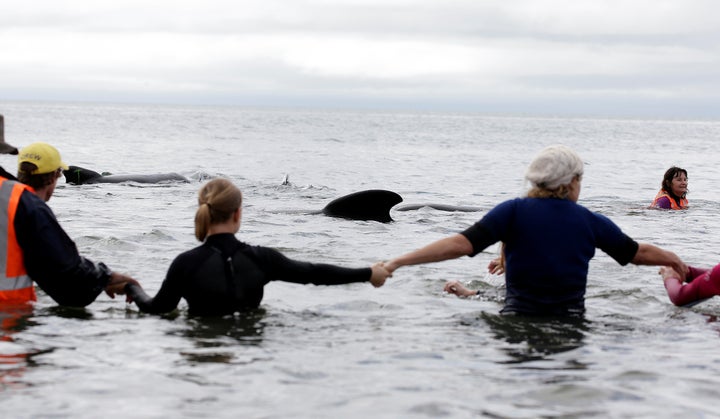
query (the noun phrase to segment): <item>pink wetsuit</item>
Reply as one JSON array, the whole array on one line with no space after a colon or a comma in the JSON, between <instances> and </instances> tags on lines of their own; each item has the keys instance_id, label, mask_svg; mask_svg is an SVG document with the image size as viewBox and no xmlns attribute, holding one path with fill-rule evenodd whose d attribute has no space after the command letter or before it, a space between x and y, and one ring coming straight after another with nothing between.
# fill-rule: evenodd
<instances>
[{"instance_id":1,"label":"pink wetsuit","mask_svg":"<svg viewBox=\"0 0 720 419\"><path fill-rule=\"evenodd\" d=\"M677 306L691 305L720 294L720 263L711 269L702 269L689 267L688 279L688 283L681 283L680 278L669 278L664 280L665 287L671 302Z\"/></svg>"}]
</instances>

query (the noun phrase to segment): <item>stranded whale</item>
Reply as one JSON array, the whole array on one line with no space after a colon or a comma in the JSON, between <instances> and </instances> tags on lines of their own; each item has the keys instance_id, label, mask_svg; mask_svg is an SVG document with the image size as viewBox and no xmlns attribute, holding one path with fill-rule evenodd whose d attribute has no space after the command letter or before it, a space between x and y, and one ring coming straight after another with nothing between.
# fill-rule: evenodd
<instances>
[{"instance_id":1,"label":"stranded whale","mask_svg":"<svg viewBox=\"0 0 720 419\"><path fill-rule=\"evenodd\" d=\"M385 223L394 221L390 215L390 211L394 206L403 201L403 197L392 191L375 189L377 190L365 190L349 194L333 200L320 211L312 212L315 213L321 213L328 216L342 218L358 220L368 220L377 221ZM443 204L422 203L424 204L410 204L401 206L395 209L398 211L406 211L415 210L426 207L442 211L457 212L476 212L481 210L481 207L465 206L458 206Z\"/></svg>"},{"instance_id":2,"label":"stranded whale","mask_svg":"<svg viewBox=\"0 0 720 419\"><path fill-rule=\"evenodd\" d=\"M369 221L376 221L385 223L393 221L389 211L404 199L394 191L377 189L354 192L335 199L326 205L322 210L305 212L311 214L323 214L330 217ZM68 170L63 171L67 183L78 185L85 184L130 182L148 183L171 182L190 182L187 178L175 173L144 175L105 175L77 166L69 166ZM473 207L454 206L443 204L411 204L396 208L400 211L408 211L428 207L443 211L479 211L481 208ZM289 184L288 176L284 178L283 185Z\"/></svg>"},{"instance_id":3,"label":"stranded whale","mask_svg":"<svg viewBox=\"0 0 720 419\"><path fill-rule=\"evenodd\" d=\"M149 183L174 182L189 182L188 179L176 173L149 174L145 175L137 174L114 175L110 174L106 175L84 168L77 166L69 166L68 170L64 170L63 173L67 183L77 185L103 183L119 183L126 182Z\"/></svg>"}]
</instances>

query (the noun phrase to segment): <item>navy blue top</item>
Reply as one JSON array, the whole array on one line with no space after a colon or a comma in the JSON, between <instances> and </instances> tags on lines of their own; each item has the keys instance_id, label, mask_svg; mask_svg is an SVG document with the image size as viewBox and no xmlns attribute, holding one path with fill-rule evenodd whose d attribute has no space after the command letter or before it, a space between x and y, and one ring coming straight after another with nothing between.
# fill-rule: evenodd
<instances>
[{"instance_id":1,"label":"navy blue top","mask_svg":"<svg viewBox=\"0 0 720 419\"><path fill-rule=\"evenodd\" d=\"M97 264L81 256L75 244L61 227L51 209L40 197L25 189L21 195L15 217L14 224L18 243L23 251L24 265L29 276L41 289L60 305L73 306L85 306L94 301L107 285L111 271L102 263ZM0 168L0 176L10 180L16 181L15 177Z\"/></svg>"},{"instance_id":2,"label":"navy blue top","mask_svg":"<svg viewBox=\"0 0 720 419\"><path fill-rule=\"evenodd\" d=\"M276 280L302 284L333 285L369 281L371 277L371 268L345 268L327 264L315 264L290 259L274 249L249 245L238 240L232 233L209 235L203 244L177 256L168 269L167 275L155 297L149 297L138 285L128 284L126 290L142 312L165 313L175 309L181 298L187 300L190 315L210 316L223 315L258 307L263 297L263 288L268 282Z\"/></svg>"},{"instance_id":3,"label":"navy blue top","mask_svg":"<svg viewBox=\"0 0 720 419\"><path fill-rule=\"evenodd\" d=\"M505 242L506 272L506 298L503 313L545 314L560 315L583 313L589 261L594 256L596 247L601 249L620 264L625 265L633 259L638 249L638 244L624 233L608 218L567 199L541 198L518 198L501 203L485 215L482 219L462 233L472 243L474 256L490 245L499 241Z\"/></svg>"}]
</instances>

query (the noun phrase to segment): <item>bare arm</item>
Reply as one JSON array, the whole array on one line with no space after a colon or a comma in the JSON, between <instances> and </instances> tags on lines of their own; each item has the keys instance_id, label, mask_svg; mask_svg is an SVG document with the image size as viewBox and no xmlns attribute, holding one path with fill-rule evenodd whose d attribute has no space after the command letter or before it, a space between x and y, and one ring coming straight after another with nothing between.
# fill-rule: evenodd
<instances>
[{"instance_id":1,"label":"bare arm","mask_svg":"<svg viewBox=\"0 0 720 419\"><path fill-rule=\"evenodd\" d=\"M638 250L635 256L631 261L633 264L640 265L670 266L677 272L681 274L684 279L688 272L688 267L675 253L665 250L653 245L645 243L640 243Z\"/></svg>"},{"instance_id":2,"label":"bare arm","mask_svg":"<svg viewBox=\"0 0 720 419\"><path fill-rule=\"evenodd\" d=\"M455 235L436 241L424 247L393 259L384 264L385 268L391 273L402 266L429 263L442 261L452 259L471 254L473 250L472 244L466 237L460 234Z\"/></svg>"},{"instance_id":3,"label":"bare arm","mask_svg":"<svg viewBox=\"0 0 720 419\"><path fill-rule=\"evenodd\" d=\"M454 294L460 297L469 297L473 296L478 295L478 291L469 289L462 284L458 281L448 281L444 287L444 291L450 294Z\"/></svg>"}]
</instances>

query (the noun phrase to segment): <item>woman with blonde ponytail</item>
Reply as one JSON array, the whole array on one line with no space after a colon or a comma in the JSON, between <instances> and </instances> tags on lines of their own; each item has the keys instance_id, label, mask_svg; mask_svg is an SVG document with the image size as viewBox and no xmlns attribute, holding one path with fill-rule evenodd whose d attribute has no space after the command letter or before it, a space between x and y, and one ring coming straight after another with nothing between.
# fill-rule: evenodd
<instances>
[{"instance_id":1,"label":"woman with blonde ponytail","mask_svg":"<svg viewBox=\"0 0 720 419\"><path fill-rule=\"evenodd\" d=\"M198 207L195 217L195 236L203 244L181 254L172 262L162 286L155 297L149 297L138 284L130 284L126 290L128 295L137 305L141 311L151 313L165 313L175 309L181 298L187 300L190 315L209 316L225 315L258 307L263 297L264 284L276 280L303 284L334 285L370 281L375 288L382 286L389 274L379 263L367 268L346 268L328 264L316 264L289 259L275 249L246 244L235 237L240 228L242 213L242 192L228 179L217 178L210 181L201 188L198 195Z\"/></svg>"}]
</instances>

